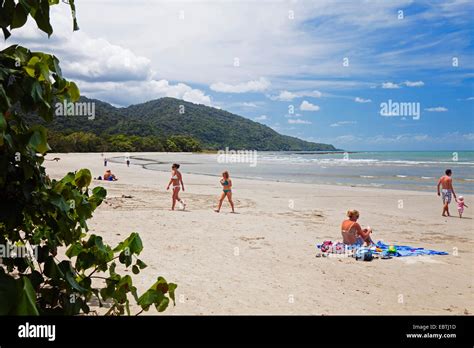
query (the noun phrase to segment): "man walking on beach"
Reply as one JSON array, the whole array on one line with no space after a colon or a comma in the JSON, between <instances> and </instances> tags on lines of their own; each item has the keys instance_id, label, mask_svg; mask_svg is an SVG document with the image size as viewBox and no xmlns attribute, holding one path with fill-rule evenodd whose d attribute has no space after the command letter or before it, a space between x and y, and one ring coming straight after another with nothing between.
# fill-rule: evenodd
<instances>
[{"instance_id":1,"label":"man walking on beach","mask_svg":"<svg viewBox=\"0 0 474 348\"><path fill-rule=\"evenodd\" d=\"M443 205L444 203L443 209L442 216L450 216L449 211L449 205L451 201L451 196L453 195L455 200L457 201L456 195L453 188L451 174L452 176L452 172L451 169L447 169L445 172L446 175L443 176L439 179L437 187L437 193L439 197L442 194ZM442 189L441 194L440 192L440 185Z\"/></svg>"}]
</instances>

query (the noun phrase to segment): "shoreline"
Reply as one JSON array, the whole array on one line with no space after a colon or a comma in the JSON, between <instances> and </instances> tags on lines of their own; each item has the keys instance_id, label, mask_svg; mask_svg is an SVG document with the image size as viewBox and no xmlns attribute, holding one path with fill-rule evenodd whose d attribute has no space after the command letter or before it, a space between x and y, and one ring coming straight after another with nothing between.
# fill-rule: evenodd
<instances>
[{"instance_id":1,"label":"shoreline","mask_svg":"<svg viewBox=\"0 0 474 348\"><path fill-rule=\"evenodd\" d=\"M422 186L417 189L410 188L398 187L396 185L388 186L384 184L373 183L365 184L337 183L325 183L317 182L313 183L304 181L298 182L286 180L281 180L269 178L261 178L238 175L233 175L234 178L264 182L284 183L310 185L318 185L342 187L376 189L400 191L432 193L436 194L436 183L434 183L431 191ZM154 172L168 173L168 170L150 169L146 166L153 165L157 165L172 164L172 161L156 161L140 158L137 156L144 155L158 154L156 151L151 153L139 153L139 155L131 155L130 158L149 162L144 164L140 164L132 163L131 165L139 166L144 169ZM413 185L412 182L418 182L431 179L436 181L435 177L415 176L410 178L411 182L405 183L408 185ZM109 162L117 164L122 164L123 162L117 159L125 157L123 156L108 157ZM185 174L200 175L210 177L216 177L218 174L201 173L189 171ZM379 178L381 177L369 176L356 176L356 178L363 179L368 179ZM201 155L202 153L181 152L176 154L194 155ZM388 178L405 178L408 176L395 174ZM464 184L472 181L469 179L456 179L460 182ZM169 155L175 154L171 152L163 152L163 154ZM98 153L89 153L92 154L100 154ZM470 195L470 193L465 194L466 195Z\"/></svg>"}]
</instances>

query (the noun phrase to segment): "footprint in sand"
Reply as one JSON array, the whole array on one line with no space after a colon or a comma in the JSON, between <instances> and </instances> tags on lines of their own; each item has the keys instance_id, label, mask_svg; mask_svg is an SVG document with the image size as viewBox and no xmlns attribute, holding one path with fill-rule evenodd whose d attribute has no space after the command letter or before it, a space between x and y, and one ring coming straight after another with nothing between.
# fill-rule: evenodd
<instances>
[{"instance_id":1,"label":"footprint in sand","mask_svg":"<svg viewBox=\"0 0 474 348\"><path fill-rule=\"evenodd\" d=\"M250 250L251 249L262 249L262 247L258 245L269 245L269 243L260 243L257 241L263 240L266 238L264 237L248 237L242 236L238 238L243 241L248 242Z\"/></svg>"}]
</instances>

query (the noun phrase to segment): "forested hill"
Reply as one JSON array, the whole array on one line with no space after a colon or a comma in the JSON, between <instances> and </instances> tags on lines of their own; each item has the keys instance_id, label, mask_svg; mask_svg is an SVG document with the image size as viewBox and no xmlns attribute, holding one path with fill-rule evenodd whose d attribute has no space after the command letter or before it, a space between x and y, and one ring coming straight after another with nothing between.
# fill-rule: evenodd
<instances>
[{"instance_id":1,"label":"forested hill","mask_svg":"<svg viewBox=\"0 0 474 348\"><path fill-rule=\"evenodd\" d=\"M150 101L122 108L118 108L99 100L82 97L80 102L95 102L95 117L92 121L83 116L56 116L54 122L47 127L53 131L67 134L80 131L94 134L100 136L109 136L119 134L144 137L151 136L165 138L176 135L185 135L198 140L202 149L222 149L226 147L233 149L250 149L276 151L330 151L337 150L331 145L308 142L294 137L282 135L267 126L261 124L223 110L196 104L173 98L168 97Z\"/></svg>"}]
</instances>

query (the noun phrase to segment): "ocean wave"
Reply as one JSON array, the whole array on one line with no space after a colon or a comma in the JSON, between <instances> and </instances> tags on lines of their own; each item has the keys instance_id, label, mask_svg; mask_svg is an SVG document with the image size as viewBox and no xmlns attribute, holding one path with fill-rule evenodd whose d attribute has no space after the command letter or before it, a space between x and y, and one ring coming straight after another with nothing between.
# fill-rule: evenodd
<instances>
[{"instance_id":1,"label":"ocean wave","mask_svg":"<svg viewBox=\"0 0 474 348\"><path fill-rule=\"evenodd\" d=\"M347 159L341 158L310 158L298 156L299 157L285 156L281 157L277 156L258 156L259 161L276 162L301 163L312 163L326 165L352 165L363 164L372 165L370 164L379 165L389 165L412 166L446 165L457 166L459 165L472 166L474 167L474 162L445 161L401 160L379 159L368 158L364 159L356 158L351 158Z\"/></svg>"}]
</instances>

